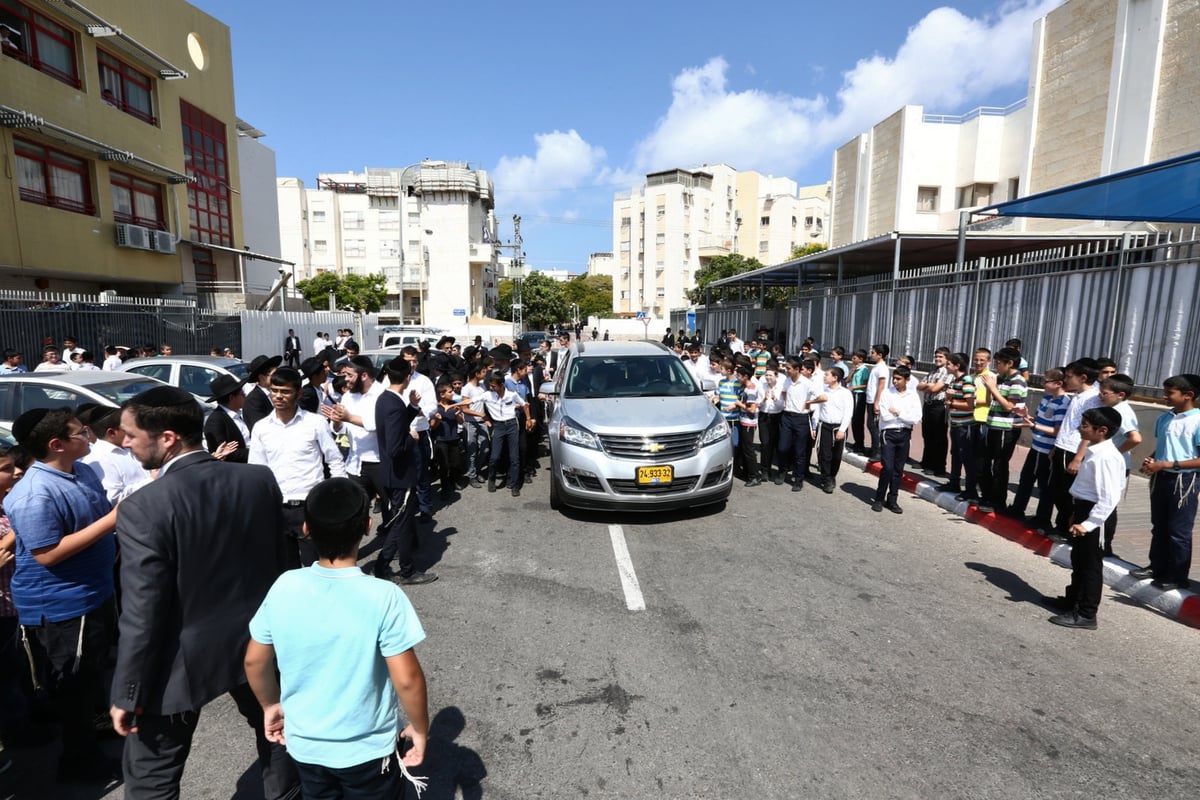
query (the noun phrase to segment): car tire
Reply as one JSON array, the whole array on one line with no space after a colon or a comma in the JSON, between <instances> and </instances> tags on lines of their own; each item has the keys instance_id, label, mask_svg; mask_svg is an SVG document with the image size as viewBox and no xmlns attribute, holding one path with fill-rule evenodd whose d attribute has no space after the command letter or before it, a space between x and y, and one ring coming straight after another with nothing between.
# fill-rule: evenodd
<instances>
[{"instance_id":1,"label":"car tire","mask_svg":"<svg viewBox=\"0 0 1200 800\"><path fill-rule=\"evenodd\" d=\"M549 484L549 505L551 510L558 511L563 508L562 492L558 482L557 471L551 463L551 472Z\"/></svg>"}]
</instances>

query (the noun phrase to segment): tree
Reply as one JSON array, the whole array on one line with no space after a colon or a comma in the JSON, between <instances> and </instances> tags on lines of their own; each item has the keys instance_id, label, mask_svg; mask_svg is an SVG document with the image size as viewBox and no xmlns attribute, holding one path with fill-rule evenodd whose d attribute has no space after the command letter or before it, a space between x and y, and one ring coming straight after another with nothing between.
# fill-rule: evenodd
<instances>
[{"instance_id":1,"label":"tree","mask_svg":"<svg viewBox=\"0 0 1200 800\"><path fill-rule=\"evenodd\" d=\"M521 282L522 319L527 328L534 329L547 328L550 324L570 318L569 303L564 300L562 285L541 272L530 271ZM512 321L514 316L512 308L514 288L512 279L505 279L500 281L497 288L498 296L496 307L497 317L503 320Z\"/></svg>"},{"instance_id":2,"label":"tree","mask_svg":"<svg viewBox=\"0 0 1200 800\"><path fill-rule=\"evenodd\" d=\"M821 243L810 243L803 245L798 245L793 248L791 256L792 259L801 258L815 253L824 251L828 249L828 245Z\"/></svg>"},{"instance_id":3,"label":"tree","mask_svg":"<svg viewBox=\"0 0 1200 800\"><path fill-rule=\"evenodd\" d=\"M740 254L733 253L727 255L715 257L697 271L695 277L696 287L687 291L688 299L695 304L704 304L708 296L704 288L711 282L765 267L758 259L745 257ZM715 289L712 294L712 300L732 298L734 294L727 290Z\"/></svg>"},{"instance_id":4,"label":"tree","mask_svg":"<svg viewBox=\"0 0 1200 800\"><path fill-rule=\"evenodd\" d=\"M330 272L323 272L297 283L296 287L314 309L328 309L328 294L333 291L336 309L341 310L375 313L383 307L387 297L387 280L383 274L350 274L343 276Z\"/></svg>"},{"instance_id":5,"label":"tree","mask_svg":"<svg viewBox=\"0 0 1200 800\"><path fill-rule=\"evenodd\" d=\"M563 298L567 305L574 303L578 305L580 321L584 321L591 316L606 316L612 312L612 277L605 275L589 275L585 274L572 279L563 286Z\"/></svg>"}]
</instances>

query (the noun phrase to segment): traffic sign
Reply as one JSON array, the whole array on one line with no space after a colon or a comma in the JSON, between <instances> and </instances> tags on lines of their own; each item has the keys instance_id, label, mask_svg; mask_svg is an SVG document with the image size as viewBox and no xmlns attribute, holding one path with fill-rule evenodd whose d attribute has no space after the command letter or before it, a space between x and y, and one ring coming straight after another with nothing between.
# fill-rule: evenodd
<instances>
[{"instance_id":1,"label":"traffic sign","mask_svg":"<svg viewBox=\"0 0 1200 800\"><path fill-rule=\"evenodd\" d=\"M643 311L636 311L636 319L643 320L647 318L647 312Z\"/></svg>"},{"instance_id":2,"label":"traffic sign","mask_svg":"<svg viewBox=\"0 0 1200 800\"><path fill-rule=\"evenodd\" d=\"M466 309L458 308L453 309L452 313L454 316L463 317L467 316Z\"/></svg>"}]
</instances>

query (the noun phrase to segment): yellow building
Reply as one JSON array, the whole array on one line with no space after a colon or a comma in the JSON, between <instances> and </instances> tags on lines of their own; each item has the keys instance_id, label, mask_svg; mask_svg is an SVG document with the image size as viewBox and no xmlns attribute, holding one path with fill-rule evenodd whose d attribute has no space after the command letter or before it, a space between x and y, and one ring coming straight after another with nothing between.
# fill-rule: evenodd
<instances>
[{"instance_id":1,"label":"yellow building","mask_svg":"<svg viewBox=\"0 0 1200 800\"><path fill-rule=\"evenodd\" d=\"M174 294L237 287L242 277L242 220L230 32L226 25L181 0L0 0L0 241L0 288L91 292L112 288L124 294Z\"/></svg>"}]
</instances>

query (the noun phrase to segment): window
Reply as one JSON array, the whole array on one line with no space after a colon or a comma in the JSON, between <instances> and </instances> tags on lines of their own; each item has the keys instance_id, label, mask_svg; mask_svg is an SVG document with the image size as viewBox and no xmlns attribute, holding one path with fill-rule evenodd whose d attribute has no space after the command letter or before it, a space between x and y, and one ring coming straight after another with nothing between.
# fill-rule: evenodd
<instances>
[{"instance_id":1,"label":"window","mask_svg":"<svg viewBox=\"0 0 1200 800\"><path fill-rule=\"evenodd\" d=\"M631 223L631 218L627 216L621 218L620 223L621 228L628 228Z\"/></svg>"},{"instance_id":2,"label":"window","mask_svg":"<svg viewBox=\"0 0 1200 800\"><path fill-rule=\"evenodd\" d=\"M360 211L346 211L342 213L342 221L343 229L348 230L361 230L365 228L364 212Z\"/></svg>"},{"instance_id":3,"label":"window","mask_svg":"<svg viewBox=\"0 0 1200 800\"><path fill-rule=\"evenodd\" d=\"M378 228L381 230L398 230L400 226L400 216L398 211L380 211L378 218Z\"/></svg>"},{"instance_id":4,"label":"window","mask_svg":"<svg viewBox=\"0 0 1200 800\"><path fill-rule=\"evenodd\" d=\"M84 214L94 214L89 175L89 168L86 161L52 149L14 138L19 195L22 200Z\"/></svg>"},{"instance_id":5,"label":"window","mask_svg":"<svg viewBox=\"0 0 1200 800\"><path fill-rule=\"evenodd\" d=\"M380 243L380 256L386 258L399 258L400 254L400 240L382 240Z\"/></svg>"},{"instance_id":6,"label":"window","mask_svg":"<svg viewBox=\"0 0 1200 800\"><path fill-rule=\"evenodd\" d=\"M324 223L326 219L326 213L324 210L320 210L314 209L312 212L312 223Z\"/></svg>"},{"instance_id":7,"label":"window","mask_svg":"<svg viewBox=\"0 0 1200 800\"><path fill-rule=\"evenodd\" d=\"M964 208L989 205L994 188L994 184L987 184L977 183L958 188L958 208Z\"/></svg>"},{"instance_id":8,"label":"window","mask_svg":"<svg viewBox=\"0 0 1200 800\"><path fill-rule=\"evenodd\" d=\"M1018 198L1020 186L1019 181L1019 177L1014 177L1009 179L1008 184L1008 199L1010 200Z\"/></svg>"},{"instance_id":9,"label":"window","mask_svg":"<svg viewBox=\"0 0 1200 800\"><path fill-rule=\"evenodd\" d=\"M657 233L656 236L656 245L661 246L665 244L665 233Z\"/></svg>"},{"instance_id":10,"label":"window","mask_svg":"<svg viewBox=\"0 0 1200 800\"><path fill-rule=\"evenodd\" d=\"M656 288L656 297L661 298L665 297L665 288Z\"/></svg>"},{"instance_id":11,"label":"window","mask_svg":"<svg viewBox=\"0 0 1200 800\"><path fill-rule=\"evenodd\" d=\"M369 207L372 209L399 209L399 201L398 197L382 196L373 195L369 197Z\"/></svg>"},{"instance_id":12,"label":"window","mask_svg":"<svg viewBox=\"0 0 1200 800\"><path fill-rule=\"evenodd\" d=\"M115 221L164 230L162 207L162 193L159 185L116 171L110 171L110 185Z\"/></svg>"},{"instance_id":13,"label":"window","mask_svg":"<svg viewBox=\"0 0 1200 800\"><path fill-rule=\"evenodd\" d=\"M920 212L935 213L939 211L940 187L923 186L918 188L917 206L916 210Z\"/></svg>"},{"instance_id":14,"label":"window","mask_svg":"<svg viewBox=\"0 0 1200 800\"><path fill-rule=\"evenodd\" d=\"M224 373L220 372L215 369L184 364L180 366L178 387L200 397L205 397L211 394L211 382Z\"/></svg>"},{"instance_id":15,"label":"window","mask_svg":"<svg viewBox=\"0 0 1200 800\"><path fill-rule=\"evenodd\" d=\"M366 244L365 240L359 239L346 239L344 242L344 256L351 257L361 258L366 256Z\"/></svg>"},{"instance_id":16,"label":"window","mask_svg":"<svg viewBox=\"0 0 1200 800\"><path fill-rule=\"evenodd\" d=\"M127 113L151 124L158 124L153 112L153 83L150 77L103 51L97 50L102 98L107 103Z\"/></svg>"},{"instance_id":17,"label":"window","mask_svg":"<svg viewBox=\"0 0 1200 800\"><path fill-rule=\"evenodd\" d=\"M766 227L770 227L770 216L764 216L760 218L760 226Z\"/></svg>"},{"instance_id":18,"label":"window","mask_svg":"<svg viewBox=\"0 0 1200 800\"><path fill-rule=\"evenodd\" d=\"M1 29L5 34L0 43L0 50L3 54L21 61L39 71L76 88L81 88L76 60L76 46L74 34L67 28L13 0L0 0L0 25L7 26Z\"/></svg>"},{"instance_id":19,"label":"window","mask_svg":"<svg viewBox=\"0 0 1200 800\"><path fill-rule=\"evenodd\" d=\"M656 207L656 218L661 219L665 217L665 206L660 205Z\"/></svg>"},{"instance_id":20,"label":"window","mask_svg":"<svg viewBox=\"0 0 1200 800\"><path fill-rule=\"evenodd\" d=\"M759 243L758 249L760 253L766 253L769 249L769 240L761 240Z\"/></svg>"},{"instance_id":21,"label":"window","mask_svg":"<svg viewBox=\"0 0 1200 800\"><path fill-rule=\"evenodd\" d=\"M630 241L624 241L620 243L620 251L626 253L630 251Z\"/></svg>"},{"instance_id":22,"label":"window","mask_svg":"<svg viewBox=\"0 0 1200 800\"><path fill-rule=\"evenodd\" d=\"M198 241L224 246L233 246L232 221L228 176L225 123L182 100L180 100L185 171L197 179L187 187L189 222L193 237Z\"/></svg>"},{"instance_id":23,"label":"window","mask_svg":"<svg viewBox=\"0 0 1200 800\"><path fill-rule=\"evenodd\" d=\"M327 240L313 240L313 252L322 254L327 253L328 249Z\"/></svg>"},{"instance_id":24,"label":"window","mask_svg":"<svg viewBox=\"0 0 1200 800\"><path fill-rule=\"evenodd\" d=\"M196 283L199 284L205 282L215 282L217 278L217 272L211 249L195 247L193 249L193 265Z\"/></svg>"},{"instance_id":25,"label":"window","mask_svg":"<svg viewBox=\"0 0 1200 800\"><path fill-rule=\"evenodd\" d=\"M421 216L419 211L411 211L407 213L408 224L411 226L419 226L421 221Z\"/></svg>"}]
</instances>

